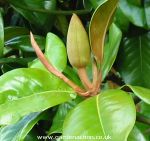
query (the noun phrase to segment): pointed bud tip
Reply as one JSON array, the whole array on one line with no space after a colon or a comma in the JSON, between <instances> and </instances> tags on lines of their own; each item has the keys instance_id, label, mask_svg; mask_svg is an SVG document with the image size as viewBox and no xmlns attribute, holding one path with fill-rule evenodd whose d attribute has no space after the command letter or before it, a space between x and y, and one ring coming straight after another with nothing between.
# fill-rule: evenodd
<instances>
[{"instance_id":1,"label":"pointed bud tip","mask_svg":"<svg viewBox=\"0 0 150 141\"><path fill-rule=\"evenodd\" d=\"M72 18L71 16L71 21L69 22L77 22L75 21L79 22L80 21L81 23L80 19L77 14L73 13Z\"/></svg>"}]
</instances>

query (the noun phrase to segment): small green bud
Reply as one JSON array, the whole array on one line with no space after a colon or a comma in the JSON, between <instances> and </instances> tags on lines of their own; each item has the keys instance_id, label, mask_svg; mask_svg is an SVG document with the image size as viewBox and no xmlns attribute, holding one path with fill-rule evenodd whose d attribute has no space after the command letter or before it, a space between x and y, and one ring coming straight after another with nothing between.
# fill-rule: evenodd
<instances>
[{"instance_id":1,"label":"small green bud","mask_svg":"<svg viewBox=\"0 0 150 141\"><path fill-rule=\"evenodd\" d=\"M67 37L67 51L69 60L72 66L79 68L86 67L90 60L90 47L89 43L88 36L82 24L82 23L76 14L73 14L73 15L70 22Z\"/></svg>"}]
</instances>

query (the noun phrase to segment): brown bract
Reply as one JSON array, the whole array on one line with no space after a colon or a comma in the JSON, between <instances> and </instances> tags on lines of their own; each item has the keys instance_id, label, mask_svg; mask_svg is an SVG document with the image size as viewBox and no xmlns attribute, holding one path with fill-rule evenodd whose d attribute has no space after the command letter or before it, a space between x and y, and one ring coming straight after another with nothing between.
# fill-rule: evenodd
<instances>
[{"instance_id":1,"label":"brown bract","mask_svg":"<svg viewBox=\"0 0 150 141\"><path fill-rule=\"evenodd\" d=\"M106 34L109 24L110 26L111 19L114 13L118 3L118 0L108 0L108 1L104 3L105 4L99 6L94 13L91 20L89 33L90 39L91 48L93 52L95 58L98 64L101 65L103 60L104 44Z\"/></svg>"}]
</instances>

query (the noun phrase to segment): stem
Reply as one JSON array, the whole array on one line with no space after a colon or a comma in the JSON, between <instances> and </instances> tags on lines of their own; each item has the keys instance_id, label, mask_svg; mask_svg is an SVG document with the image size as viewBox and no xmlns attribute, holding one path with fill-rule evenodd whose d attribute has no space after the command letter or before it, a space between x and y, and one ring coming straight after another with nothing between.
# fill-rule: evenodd
<instances>
[{"instance_id":1,"label":"stem","mask_svg":"<svg viewBox=\"0 0 150 141\"><path fill-rule=\"evenodd\" d=\"M146 130L145 129L144 134L150 135L150 128Z\"/></svg>"},{"instance_id":2,"label":"stem","mask_svg":"<svg viewBox=\"0 0 150 141\"><path fill-rule=\"evenodd\" d=\"M98 76L96 83L95 88L93 95L96 95L99 91L99 89L101 85L102 78L102 74L101 70L99 71L97 76Z\"/></svg>"},{"instance_id":3,"label":"stem","mask_svg":"<svg viewBox=\"0 0 150 141\"><path fill-rule=\"evenodd\" d=\"M93 86L90 81L87 75L86 68L78 68L78 74L80 78L80 79L85 87L85 88L89 90L92 89Z\"/></svg>"},{"instance_id":4,"label":"stem","mask_svg":"<svg viewBox=\"0 0 150 141\"><path fill-rule=\"evenodd\" d=\"M33 47L34 48L37 55L40 60L47 69L47 70L64 81L66 83L73 88L75 92L76 92L82 96L88 96L88 92L86 92L78 86L73 82L70 80L64 75L52 66L51 64L46 58L40 49L34 38L33 34L30 32L31 43Z\"/></svg>"},{"instance_id":5,"label":"stem","mask_svg":"<svg viewBox=\"0 0 150 141\"><path fill-rule=\"evenodd\" d=\"M36 9L32 8L19 5L20 8L26 10L33 12L37 12L42 13L52 14L57 15L55 14L60 15L72 15L72 13L75 13L79 15L82 14L87 14L92 11L91 10L91 9L76 10L65 11L63 10L54 10L40 9ZM17 6L17 4L13 4L16 6Z\"/></svg>"},{"instance_id":6,"label":"stem","mask_svg":"<svg viewBox=\"0 0 150 141\"><path fill-rule=\"evenodd\" d=\"M137 114L139 115L136 116L136 120L145 124L146 124L150 125L150 119L148 119L142 115Z\"/></svg>"},{"instance_id":7,"label":"stem","mask_svg":"<svg viewBox=\"0 0 150 141\"><path fill-rule=\"evenodd\" d=\"M93 78L92 82L93 88L92 89L92 93L93 97L95 95L97 95L98 91L97 92L98 87L97 89L98 85L97 87L98 83L98 70L95 60L93 60L92 68L93 70Z\"/></svg>"},{"instance_id":8,"label":"stem","mask_svg":"<svg viewBox=\"0 0 150 141\"><path fill-rule=\"evenodd\" d=\"M98 83L97 81L98 85L98 89L101 85L102 81L102 70L100 68L98 75Z\"/></svg>"},{"instance_id":9,"label":"stem","mask_svg":"<svg viewBox=\"0 0 150 141\"><path fill-rule=\"evenodd\" d=\"M98 70L95 60L93 63L93 82L92 82L94 87L95 87L98 79Z\"/></svg>"}]
</instances>

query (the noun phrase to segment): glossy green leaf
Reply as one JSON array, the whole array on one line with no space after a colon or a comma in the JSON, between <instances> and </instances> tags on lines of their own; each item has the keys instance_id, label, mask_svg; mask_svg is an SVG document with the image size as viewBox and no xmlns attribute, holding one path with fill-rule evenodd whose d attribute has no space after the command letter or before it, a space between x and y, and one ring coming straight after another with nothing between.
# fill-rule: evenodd
<instances>
[{"instance_id":1,"label":"glossy green leaf","mask_svg":"<svg viewBox=\"0 0 150 141\"><path fill-rule=\"evenodd\" d=\"M13 55L12 56L16 54L13 54L13 51L15 51L11 48L7 47L5 47L3 52L4 56L9 56Z\"/></svg>"},{"instance_id":2,"label":"glossy green leaf","mask_svg":"<svg viewBox=\"0 0 150 141\"><path fill-rule=\"evenodd\" d=\"M134 94L146 103L150 104L150 89L145 88L137 86L133 86L129 85L127 86L132 90Z\"/></svg>"},{"instance_id":3,"label":"glossy green leaf","mask_svg":"<svg viewBox=\"0 0 150 141\"><path fill-rule=\"evenodd\" d=\"M110 70L116 58L118 52L120 41L121 43L122 34L119 28L114 24L112 24L109 30L108 44L107 42L104 49L104 60L102 65L102 69L103 79L105 78L107 74Z\"/></svg>"},{"instance_id":4,"label":"glossy green leaf","mask_svg":"<svg viewBox=\"0 0 150 141\"><path fill-rule=\"evenodd\" d=\"M91 8L91 5L95 10L99 5L103 5L101 4L107 1L108 0L84 0L84 4L85 8Z\"/></svg>"},{"instance_id":5,"label":"glossy green leaf","mask_svg":"<svg viewBox=\"0 0 150 141\"><path fill-rule=\"evenodd\" d=\"M0 58L3 54L4 42L4 31L3 18L0 10Z\"/></svg>"},{"instance_id":6,"label":"glossy green leaf","mask_svg":"<svg viewBox=\"0 0 150 141\"><path fill-rule=\"evenodd\" d=\"M1 104L7 102L5 101L10 101L16 99L26 96L28 96L35 93L39 93L45 91L54 90L58 90L64 88L64 90L67 90L69 87L61 80L52 74L48 72L38 69L32 68L28 68L24 69L17 69L6 73L0 77L0 102ZM5 94L2 93L6 92L5 93ZM8 90L8 94L7 92ZM3 100L4 99L6 100Z\"/></svg>"},{"instance_id":7,"label":"glossy green leaf","mask_svg":"<svg viewBox=\"0 0 150 141\"><path fill-rule=\"evenodd\" d=\"M33 52L34 50L31 45L30 38L30 36L28 35L23 35L19 36L12 38L9 40L5 42L5 46L9 47L13 49L19 49L26 52ZM43 50L45 47L45 38L37 35L36 34L35 38L37 42L41 48Z\"/></svg>"},{"instance_id":8,"label":"glossy green leaf","mask_svg":"<svg viewBox=\"0 0 150 141\"><path fill-rule=\"evenodd\" d=\"M65 75L67 77L78 85L81 86L82 86L82 84L78 75L75 69L69 66L66 66L66 67L63 72Z\"/></svg>"},{"instance_id":9,"label":"glossy green leaf","mask_svg":"<svg viewBox=\"0 0 150 141\"><path fill-rule=\"evenodd\" d=\"M128 141L147 141L142 132L135 126L132 130L127 140Z\"/></svg>"},{"instance_id":10,"label":"glossy green leaf","mask_svg":"<svg viewBox=\"0 0 150 141\"><path fill-rule=\"evenodd\" d=\"M83 0L83 5L85 9L92 9L94 7L91 3L91 2L87 0Z\"/></svg>"},{"instance_id":11,"label":"glossy green leaf","mask_svg":"<svg viewBox=\"0 0 150 141\"><path fill-rule=\"evenodd\" d=\"M61 80L53 75L45 71L38 69L30 68L28 69L17 69L6 73L0 77L0 107L0 124L8 124L13 123L20 119L23 116L33 112L37 112L42 111L48 108L56 105L62 103L71 99L70 92L67 91L72 89L71 88ZM20 107L19 108L16 113L16 107Z\"/></svg>"},{"instance_id":12,"label":"glossy green leaf","mask_svg":"<svg viewBox=\"0 0 150 141\"><path fill-rule=\"evenodd\" d=\"M146 18L148 28L150 28L150 1L149 0L145 0L144 3L145 16Z\"/></svg>"},{"instance_id":13,"label":"glossy green leaf","mask_svg":"<svg viewBox=\"0 0 150 141\"><path fill-rule=\"evenodd\" d=\"M129 21L121 10L119 6L116 11L115 18L115 23L122 31L127 32L129 27L130 21Z\"/></svg>"},{"instance_id":14,"label":"glossy green leaf","mask_svg":"<svg viewBox=\"0 0 150 141\"><path fill-rule=\"evenodd\" d=\"M27 135L23 141L38 141L40 140L36 137L39 136L38 130L34 129L30 131L28 135L27 133Z\"/></svg>"},{"instance_id":15,"label":"glossy green leaf","mask_svg":"<svg viewBox=\"0 0 150 141\"><path fill-rule=\"evenodd\" d=\"M34 26L41 29L42 30L44 29L45 31L49 31L51 28L53 24L54 20L54 16L50 14L44 13L35 12L34 9L45 10L55 10L56 6L56 0L48 0L50 1L44 0L37 0L39 1L31 0L21 0L23 1L15 0L8 0L9 2L15 10L16 10L26 18L30 23L34 24ZM28 8L30 9L26 9L26 7Z\"/></svg>"},{"instance_id":16,"label":"glossy green leaf","mask_svg":"<svg viewBox=\"0 0 150 141\"><path fill-rule=\"evenodd\" d=\"M68 29L69 24L65 15L57 15L56 20L56 24L55 25L57 29L61 32L64 37L68 36L67 35Z\"/></svg>"},{"instance_id":17,"label":"glossy green leaf","mask_svg":"<svg viewBox=\"0 0 150 141\"><path fill-rule=\"evenodd\" d=\"M35 93L31 95L20 98L16 100L14 100L8 101L3 104L0 105L0 123L1 125L5 125L9 124L14 123L20 119L22 117L31 113L43 111L49 108L65 102L70 100L74 98L75 98L72 91L54 90L50 90L52 91L46 91L38 93ZM16 108L17 110L16 112Z\"/></svg>"},{"instance_id":18,"label":"glossy green leaf","mask_svg":"<svg viewBox=\"0 0 150 141\"><path fill-rule=\"evenodd\" d=\"M29 30L27 28L14 26L9 26L11 27L5 27L4 30L5 37L4 38L6 43L8 40L12 40L10 39L14 38L18 36L25 35L29 34Z\"/></svg>"},{"instance_id":19,"label":"glossy green leaf","mask_svg":"<svg viewBox=\"0 0 150 141\"><path fill-rule=\"evenodd\" d=\"M32 61L34 59L32 58L0 58L0 64L9 64L10 63L19 64L23 66L27 66L28 62Z\"/></svg>"},{"instance_id":20,"label":"glossy green leaf","mask_svg":"<svg viewBox=\"0 0 150 141\"><path fill-rule=\"evenodd\" d=\"M141 102L140 105L140 111L139 112L146 117L150 119L150 104L144 103L146 102Z\"/></svg>"},{"instance_id":21,"label":"glossy green leaf","mask_svg":"<svg viewBox=\"0 0 150 141\"><path fill-rule=\"evenodd\" d=\"M115 11L116 7L118 3L118 0L108 0L108 1L98 7L95 11L92 17L90 24L89 32L91 47L95 58L98 64L101 64L103 60L103 56L104 52L103 53L104 48L104 44L106 32L112 17Z\"/></svg>"},{"instance_id":22,"label":"glossy green leaf","mask_svg":"<svg viewBox=\"0 0 150 141\"><path fill-rule=\"evenodd\" d=\"M24 139L26 136L37 122L39 121L41 116L40 117L40 113L33 113L31 114L27 116L26 116L18 122L15 124L6 126L1 128L0 131L0 141L19 141L24 140Z\"/></svg>"},{"instance_id":23,"label":"glossy green leaf","mask_svg":"<svg viewBox=\"0 0 150 141\"><path fill-rule=\"evenodd\" d=\"M1 67L1 70L3 74L15 68L7 64L3 64Z\"/></svg>"},{"instance_id":24,"label":"glossy green leaf","mask_svg":"<svg viewBox=\"0 0 150 141\"><path fill-rule=\"evenodd\" d=\"M145 19L144 14L144 9L140 7L138 7L129 2L130 1L124 0L120 0L119 6L120 6L121 11L125 14L128 19L130 19L131 22L138 26L143 26L141 27L145 26L145 21L144 23Z\"/></svg>"},{"instance_id":25,"label":"glossy green leaf","mask_svg":"<svg viewBox=\"0 0 150 141\"><path fill-rule=\"evenodd\" d=\"M74 103L70 103L72 102L68 103L65 103L60 105L56 114L53 120L53 121L52 125L48 134L50 135L54 133L62 133L62 129L64 120L69 111L73 108L74 108Z\"/></svg>"},{"instance_id":26,"label":"glossy green leaf","mask_svg":"<svg viewBox=\"0 0 150 141\"><path fill-rule=\"evenodd\" d=\"M150 8L149 3L149 1L145 2L147 1L144 2L145 8L141 6L138 6L132 3L131 1L127 0L120 0L120 2L119 6L121 10L124 14L125 16L126 14L126 18L130 20L134 25L142 27L150 28L149 19L149 12L148 12Z\"/></svg>"},{"instance_id":27,"label":"glossy green leaf","mask_svg":"<svg viewBox=\"0 0 150 141\"><path fill-rule=\"evenodd\" d=\"M45 67L38 58L36 59L31 62L29 62L28 67L31 68L36 68L44 70L48 71L47 70Z\"/></svg>"},{"instance_id":28,"label":"glossy green leaf","mask_svg":"<svg viewBox=\"0 0 150 141\"><path fill-rule=\"evenodd\" d=\"M136 114L134 103L130 95L129 96L126 92L119 90L107 90L96 96L88 99L82 102L71 111L67 116L64 123L63 130L63 135L66 136L91 136L95 137L96 136L100 136L104 137L107 136L111 137L111 141L126 141L129 134L133 127L135 122ZM93 139L93 141L96 141L96 139ZM74 139L71 140L74 141Z\"/></svg>"},{"instance_id":29,"label":"glossy green leaf","mask_svg":"<svg viewBox=\"0 0 150 141\"><path fill-rule=\"evenodd\" d=\"M78 97L74 100L72 100L63 104L60 105L54 118L53 121L52 125L48 134L50 135L54 133L62 133L63 124L66 116L69 112L69 111L75 107L79 103L84 100L82 99L84 98Z\"/></svg>"},{"instance_id":30,"label":"glossy green leaf","mask_svg":"<svg viewBox=\"0 0 150 141\"><path fill-rule=\"evenodd\" d=\"M134 5L139 6L141 6L142 2L141 0L130 0L129 2Z\"/></svg>"},{"instance_id":31,"label":"glossy green leaf","mask_svg":"<svg viewBox=\"0 0 150 141\"><path fill-rule=\"evenodd\" d=\"M148 141L149 141L150 137L150 134L146 131L148 131L150 126L147 124L145 124L141 122L136 122L136 124L135 124L138 129L144 134L144 136L147 140ZM149 120L149 119L148 118L148 120Z\"/></svg>"},{"instance_id":32,"label":"glossy green leaf","mask_svg":"<svg viewBox=\"0 0 150 141\"><path fill-rule=\"evenodd\" d=\"M142 86L148 88L150 88L150 77L147 76L150 76L150 58L149 60L150 52L150 41L149 43L150 37L150 32L148 32L148 33L141 36L130 38L125 38L120 49L117 61L117 69L120 73L125 83L137 86Z\"/></svg>"},{"instance_id":33,"label":"glossy green leaf","mask_svg":"<svg viewBox=\"0 0 150 141\"><path fill-rule=\"evenodd\" d=\"M102 72L103 76L102 74L103 80L104 80L111 68L116 58L118 51L122 36L122 33L120 29L113 23L110 27L109 30L108 38L105 44L104 51L104 59L102 65ZM91 66L89 66L89 68L88 72L91 71ZM91 72L89 76L91 76L92 73Z\"/></svg>"},{"instance_id":34,"label":"glossy green leaf","mask_svg":"<svg viewBox=\"0 0 150 141\"><path fill-rule=\"evenodd\" d=\"M51 62L53 66L57 68L59 71L63 71L65 69L67 62L67 58L66 49L64 44L61 39L54 34L52 33L48 33L46 39L45 55L50 62ZM34 60L31 64L30 62L29 67L34 68L38 68L46 70L45 69L45 68L41 62L37 59L38 60Z\"/></svg>"},{"instance_id":35,"label":"glossy green leaf","mask_svg":"<svg viewBox=\"0 0 150 141\"><path fill-rule=\"evenodd\" d=\"M52 65L61 71L65 69L64 68L66 67L67 62L67 58L66 49L64 44L60 38L55 35L51 33L48 33L46 39L46 41L45 54L52 64Z\"/></svg>"}]
</instances>

